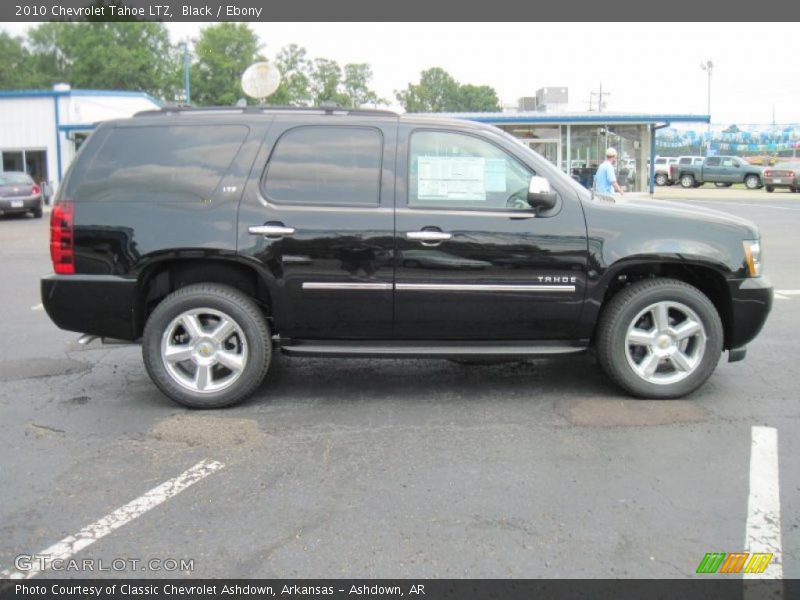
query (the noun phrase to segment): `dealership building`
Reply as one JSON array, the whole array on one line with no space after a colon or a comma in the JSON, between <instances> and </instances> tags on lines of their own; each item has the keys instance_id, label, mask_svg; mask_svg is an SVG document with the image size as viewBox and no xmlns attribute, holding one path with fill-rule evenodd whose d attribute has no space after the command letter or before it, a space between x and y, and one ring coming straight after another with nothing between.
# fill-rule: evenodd
<instances>
[{"instance_id":1,"label":"dealership building","mask_svg":"<svg viewBox=\"0 0 800 600\"><path fill-rule=\"evenodd\" d=\"M648 173L647 166L654 163L656 131L676 123L710 123L709 115L619 113L605 112L548 112L544 110L517 110L493 113L450 113L446 116L481 122L496 126L513 135L544 156L564 171L573 175L588 187L598 166L605 159L605 152L608 147L614 147L618 152L618 171L626 169L631 175L627 183L630 191L646 191L652 188L652 174Z\"/></svg>"},{"instance_id":2,"label":"dealership building","mask_svg":"<svg viewBox=\"0 0 800 600\"><path fill-rule=\"evenodd\" d=\"M68 166L82 142L100 121L129 117L139 111L158 108L160 103L147 94L140 92L71 89L68 85L60 84L49 90L0 91L0 170L5 171L26 171L38 182L50 182L54 187L59 184Z\"/></svg>"},{"instance_id":3,"label":"dealership building","mask_svg":"<svg viewBox=\"0 0 800 600\"><path fill-rule=\"evenodd\" d=\"M618 150L620 175L625 174L628 190L645 191L651 183L646 168L655 152L655 136L658 129L679 123L709 123L708 115L647 114L596 112L575 113L562 111L564 105L558 101L566 98L566 88L545 88L529 99L521 99L518 107L498 113L453 113L436 115L472 120L497 126L515 136L587 186L591 185L594 172L604 157L606 148L613 146ZM139 111L157 109L161 103L144 92L71 89L69 85L59 84L51 90L0 91L0 167L5 171L27 171L38 182L46 181L57 187L81 143L100 121L129 117Z\"/></svg>"}]
</instances>

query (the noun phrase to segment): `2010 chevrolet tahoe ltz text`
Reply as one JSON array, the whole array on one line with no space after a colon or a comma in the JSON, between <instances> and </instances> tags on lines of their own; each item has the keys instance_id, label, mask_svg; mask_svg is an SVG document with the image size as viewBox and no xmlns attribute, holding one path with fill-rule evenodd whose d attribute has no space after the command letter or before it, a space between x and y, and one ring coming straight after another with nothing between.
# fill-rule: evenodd
<instances>
[{"instance_id":1,"label":"2010 chevrolet tahoe ltz text","mask_svg":"<svg viewBox=\"0 0 800 600\"><path fill-rule=\"evenodd\" d=\"M763 326L772 305L772 287L762 273L759 232L753 223L714 211L663 202L594 196L536 153L499 129L471 122L338 108L282 109L253 108L165 109L101 124L81 148L60 189L51 220L51 252L55 273L41 280L42 301L51 319L64 330L141 342L145 367L158 389L177 402L192 407L221 407L242 400L263 383L274 349L293 356L354 357L436 357L463 361L514 359L594 350L605 372L628 393L641 398L677 398L692 392L710 377L725 349L737 361Z\"/></svg>"}]
</instances>

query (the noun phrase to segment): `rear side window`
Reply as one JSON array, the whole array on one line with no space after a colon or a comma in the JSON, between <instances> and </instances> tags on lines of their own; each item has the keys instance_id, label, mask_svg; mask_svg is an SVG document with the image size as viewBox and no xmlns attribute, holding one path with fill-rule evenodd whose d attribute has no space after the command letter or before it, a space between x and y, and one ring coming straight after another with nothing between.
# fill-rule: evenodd
<instances>
[{"instance_id":1,"label":"rear side window","mask_svg":"<svg viewBox=\"0 0 800 600\"><path fill-rule=\"evenodd\" d=\"M367 205L377 205L379 201L380 175L383 147L382 133L377 129L364 127L319 126L302 126L287 131L278 140L268 163L262 182L262 189L267 198L279 204Z\"/></svg>"},{"instance_id":2,"label":"rear side window","mask_svg":"<svg viewBox=\"0 0 800 600\"><path fill-rule=\"evenodd\" d=\"M125 201L208 202L247 136L249 129L242 125L176 125L163 127L124 127L111 130L102 146L98 149L76 181L70 183L69 198L83 201Z\"/></svg>"},{"instance_id":3,"label":"rear side window","mask_svg":"<svg viewBox=\"0 0 800 600\"><path fill-rule=\"evenodd\" d=\"M720 158L718 157L712 157L707 159L706 158L705 166L719 166L720 164Z\"/></svg>"},{"instance_id":4,"label":"rear side window","mask_svg":"<svg viewBox=\"0 0 800 600\"><path fill-rule=\"evenodd\" d=\"M679 164L691 164L692 162L692 158L691 158L685 157L687 158L682 158L679 160Z\"/></svg>"}]
</instances>

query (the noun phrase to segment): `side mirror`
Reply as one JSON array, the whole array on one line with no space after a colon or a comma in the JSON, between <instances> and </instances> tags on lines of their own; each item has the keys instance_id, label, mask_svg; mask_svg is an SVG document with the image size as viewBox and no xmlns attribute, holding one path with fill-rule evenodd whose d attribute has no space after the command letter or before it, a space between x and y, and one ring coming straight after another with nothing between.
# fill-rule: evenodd
<instances>
[{"instance_id":1,"label":"side mirror","mask_svg":"<svg viewBox=\"0 0 800 600\"><path fill-rule=\"evenodd\" d=\"M543 177L535 175L531 177L527 198L528 203L535 209L551 209L557 204L557 194L552 191L549 180Z\"/></svg>"}]
</instances>

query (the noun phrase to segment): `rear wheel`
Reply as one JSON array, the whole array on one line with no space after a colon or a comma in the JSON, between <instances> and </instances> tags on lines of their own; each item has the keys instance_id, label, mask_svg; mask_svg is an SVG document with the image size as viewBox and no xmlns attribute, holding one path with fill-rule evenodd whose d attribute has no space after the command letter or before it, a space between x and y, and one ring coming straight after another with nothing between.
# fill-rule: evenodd
<instances>
[{"instance_id":1,"label":"rear wheel","mask_svg":"<svg viewBox=\"0 0 800 600\"><path fill-rule=\"evenodd\" d=\"M683 188L689 188L694 187L695 183L694 177L690 174L685 174L680 177L680 183Z\"/></svg>"},{"instance_id":2,"label":"rear wheel","mask_svg":"<svg viewBox=\"0 0 800 600\"><path fill-rule=\"evenodd\" d=\"M751 190L756 189L760 186L760 178L756 175L751 174L745 177L744 182L746 188Z\"/></svg>"},{"instance_id":3,"label":"rear wheel","mask_svg":"<svg viewBox=\"0 0 800 600\"><path fill-rule=\"evenodd\" d=\"M144 330L142 349L145 366L152 380L163 393L176 402L191 408L217 408L232 405L244 399L256 389L266 374L271 358L271 337L267 322L254 300L232 287L216 284L197 284L182 288L168 296L156 308L150 316Z\"/></svg>"},{"instance_id":4,"label":"rear wheel","mask_svg":"<svg viewBox=\"0 0 800 600\"><path fill-rule=\"evenodd\" d=\"M769 194L770 193L774 192L775 188L772 186L768 186L770 185L766 186L766 190Z\"/></svg>"},{"instance_id":5,"label":"rear wheel","mask_svg":"<svg viewBox=\"0 0 800 600\"><path fill-rule=\"evenodd\" d=\"M38 206L31 211L34 218L42 218L43 214L43 208L41 202Z\"/></svg>"},{"instance_id":6,"label":"rear wheel","mask_svg":"<svg viewBox=\"0 0 800 600\"><path fill-rule=\"evenodd\" d=\"M694 391L706 381L714 371L721 355L723 340L723 330L719 314L709 299L695 287L675 279L648 279L636 283L621 291L610 300L599 322L596 343L598 358L604 370L612 380L637 398L668 399L681 397Z\"/></svg>"}]
</instances>

